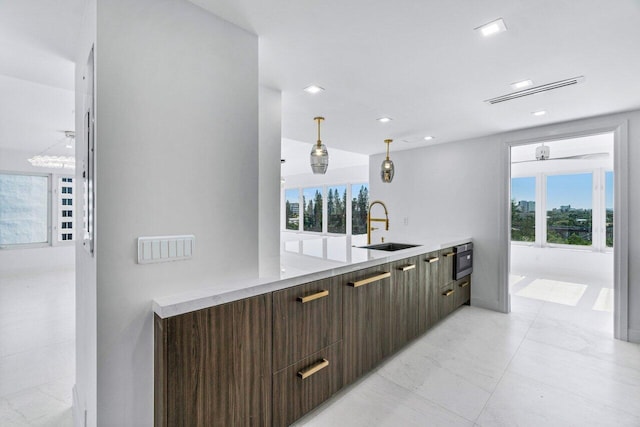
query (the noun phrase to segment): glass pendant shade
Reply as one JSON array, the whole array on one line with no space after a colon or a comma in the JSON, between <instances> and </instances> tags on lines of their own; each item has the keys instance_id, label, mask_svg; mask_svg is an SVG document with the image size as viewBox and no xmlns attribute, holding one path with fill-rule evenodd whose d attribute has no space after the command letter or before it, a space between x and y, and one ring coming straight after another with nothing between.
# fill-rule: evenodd
<instances>
[{"instance_id":1,"label":"glass pendant shade","mask_svg":"<svg viewBox=\"0 0 640 427\"><path fill-rule=\"evenodd\" d=\"M310 162L312 170L314 174L325 174L327 170L329 161L328 152L326 146L323 144L317 144L312 147L310 155Z\"/></svg>"},{"instance_id":2,"label":"glass pendant shade","mask_svg":"<svg viewBox=\"0 0 640 427\"><path fill-rule=\"evenodd\" d=\"M318 139L316 145L313 146L310 155L310 163L312 170L314 174L325 174L327 170L329 162L328 152L326 146L321 142L320 135L320 122L325 119L322 117L315 117L314 120L316 120L318 124Z\"/></svg>"},{"instance_id":3,"label":"glass pendant shade","mask_svg":"<svg viewBox=\"0 0 640 427\"><path fill-rule=\"evenodd\" d=\"M393 161L390 160L389 155L389 145L392 141L390 138L384 141L387 145L387 152L386 159L382 162L381 167L381 176L382 182L387 183L391 183L393 179L395 170L394 166Z\"/></svg>"},{"instance_id":4,"label":"glass pendant shade","mask_svg":"<svg viewBox=\"0 0 640 427\"><path fill-rule=\"evenodd\" d=\"M392 182L394 175L394 166L393 161L392 161L387 158L387 159L382 162L381 169L381 177L383 182L388 183Z\"/></svg>"}]
</instances>

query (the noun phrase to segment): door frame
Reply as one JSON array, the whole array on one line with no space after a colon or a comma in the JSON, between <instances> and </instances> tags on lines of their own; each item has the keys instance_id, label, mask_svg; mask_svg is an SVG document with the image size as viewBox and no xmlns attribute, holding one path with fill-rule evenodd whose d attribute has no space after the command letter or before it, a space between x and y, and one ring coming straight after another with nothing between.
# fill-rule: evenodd
<instances>
[{"instance_id":1,"label":"door frame","mask_svg":"<svg viewBox=\"0 0 640 427\"><path fill-rule=\"evenodd\" d=\"M627 232L629 223L628 212L628 181L629 175L628 152L628 120L622 116L605 117L558 124L511 133L502 140L503 177L500 239L502 246L500 265L501 288L499 298L504 312L510 312L509 275L509 267L511 256L510 239L511 219L509 214L510 204L511 147L563 139L577 138L597 134L612 133L614 140L614 300L614 338L629 341L628 304L628 257L629 237Z\"/></svg>"}]
</instances>

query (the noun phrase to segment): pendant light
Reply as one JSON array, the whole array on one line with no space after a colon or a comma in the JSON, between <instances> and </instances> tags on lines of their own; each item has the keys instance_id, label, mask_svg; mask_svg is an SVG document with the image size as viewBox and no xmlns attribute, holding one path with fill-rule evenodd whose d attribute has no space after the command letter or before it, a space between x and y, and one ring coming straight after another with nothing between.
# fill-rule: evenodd
<instances>
[{"instance_id":1,"label":"pendant light","mask_svg":"<svg viewBox=\"0 0 640 427\"><path fill-rule=\"evenodd\" d=\"M325 119L322 117L315 117L314 120L316 120L318 124L318 137L316 145L312 149L310 155L310 162L312 170L314 174L325 174L328 167L329 158L328 157L328 152L326 146L321 142L320 135L320 122Z\"/></svg>"},{"instance_id":2,"label":"pendant light","mask_svg":"<svg viewBox=\"0 0 640 427\"><path fill-rule=\"evenodd\" d=\"M394 140L390 139L386 139L384 142L387 144L387 150L386 159L382 162L381 167L381 177L383 182L388 183L392 182L394 175L394 166L393 162L389 159L389 144Z\"/></svg>"}]
</instances>

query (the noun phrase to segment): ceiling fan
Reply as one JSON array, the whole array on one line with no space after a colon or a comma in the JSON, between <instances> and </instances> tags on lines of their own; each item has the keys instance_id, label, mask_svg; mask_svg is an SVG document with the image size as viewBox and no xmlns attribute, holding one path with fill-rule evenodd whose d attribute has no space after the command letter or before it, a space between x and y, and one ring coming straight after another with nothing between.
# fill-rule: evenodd
<instances>
[{"instance_id":1,"label":"ceiling fan","mask_svg":"<svg viewBox=\"0 0 640 427\"><path fill-rule=\"evenodd\" d=\"M550 160L574 160L591 159L595 159L608 158L609 153L605 152L581 154L568 156L558 157L551 158L550 153L550 147L543 144L540 146L536 147L535 156L535 160L529 160L515 161L511 163L520 163L541 161Z\"/></svg>"}]
</instances>

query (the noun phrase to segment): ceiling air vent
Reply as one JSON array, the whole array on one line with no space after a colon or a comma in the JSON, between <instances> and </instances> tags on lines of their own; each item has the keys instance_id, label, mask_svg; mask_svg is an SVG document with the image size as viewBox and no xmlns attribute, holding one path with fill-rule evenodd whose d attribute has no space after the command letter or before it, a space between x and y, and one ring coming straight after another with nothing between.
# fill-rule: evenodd
<instances>
[{"instance_id":1,"label":"ceiling air vent","mask_svg":"<svg viewBox=\"0 0 640 427\"><path fill-rule=\"evenodd\" d=\"M580 83L584 81L584 76L580 76L538 86L529 88L493 98L483 101L490 104L495 104L503 102L552 90Z\"/></svg>"}]
</instances>

